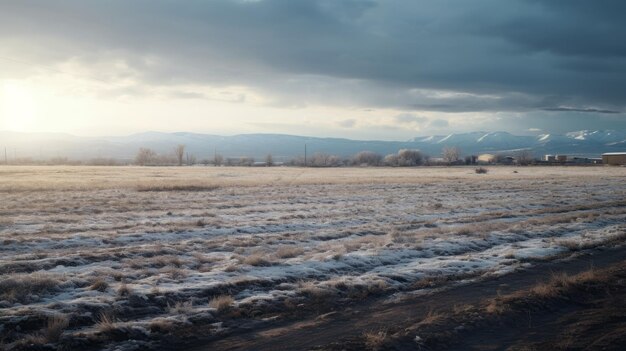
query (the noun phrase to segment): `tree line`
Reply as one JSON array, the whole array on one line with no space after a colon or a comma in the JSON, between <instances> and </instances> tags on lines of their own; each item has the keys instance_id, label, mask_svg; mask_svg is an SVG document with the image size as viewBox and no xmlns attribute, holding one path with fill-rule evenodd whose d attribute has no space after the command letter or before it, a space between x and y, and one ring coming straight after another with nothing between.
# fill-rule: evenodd
<instances>
[{"instance_id":1,"label":"tree line","mask_svg":"<svg viewBox=\"0 0 626 351\"><path fill-rule=\"evenodd\" d=\"M205 159L198 161L196 157L186 152L185 145L180 144L174 147L170 154L159 154L150 148L139 148L133 163L140 166L178 166L200 164L219 166L252 166L256 165L265 166L283 165L317 167L362 166L376 166L409 167L439 163L454 164L460 162L461 152L457 147L445 147L442 151L442 160L436 160L416 149L402 149L394 154L383 155L370 151L361 151L351 157L344 157L323 153L316 153L308 157L298 156L286 162L279 163L275 162L273 157L270 153L258 162L254 158L246 156L233 158L226 158L216 152L212 159Z\"/></svg>"}]
</instances>

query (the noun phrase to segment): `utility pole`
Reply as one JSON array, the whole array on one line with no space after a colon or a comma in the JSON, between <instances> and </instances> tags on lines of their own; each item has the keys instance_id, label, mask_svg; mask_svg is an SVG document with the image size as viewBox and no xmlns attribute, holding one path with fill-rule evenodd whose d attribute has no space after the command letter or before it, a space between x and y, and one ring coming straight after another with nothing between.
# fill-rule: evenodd
<instances>
[{"instance_id":1,"label":"utility pole","mask_svg":"<svg viewBox=\"0 0 626 351\"><path fill-rule=\"evenodd\" d=\"M308 166L307 165L307 145L305 142L304 147L304 167Z\"/></svg>"},{"instance_id":2,"label":"utility pole","mask_svg":"<svg viewBox=\"0 0 626 351\"><path fill-rule=\"evenodd\" d=\"M4 149L5 153L4 151L5 157L5 164L9 164L8 163L7 148L5 147Z\"/></svg>"}]
</instances>

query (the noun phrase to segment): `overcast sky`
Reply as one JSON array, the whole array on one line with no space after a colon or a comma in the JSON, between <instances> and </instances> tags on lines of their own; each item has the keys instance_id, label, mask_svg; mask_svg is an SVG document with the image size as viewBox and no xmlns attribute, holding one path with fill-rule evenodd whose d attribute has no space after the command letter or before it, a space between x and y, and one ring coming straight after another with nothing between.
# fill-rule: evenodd
<instances>
[{"instance_id":1,"label":"overcast sky","mask_svg":"<svg viewBox=\"0 0 626 351\"><path fill-rule=\"evenodd\" d=\"M221 134L278 133L355 138L403 140L415 136L470 131L507 131L518 134L559 133L582 129L626 129L626 2L617 0L594 1L584 0L378 0L264 0L178 1L0 0L0 130L67 132L82 135L115 135L146 131L189 131Z\"/></svg>"}]
</instances>

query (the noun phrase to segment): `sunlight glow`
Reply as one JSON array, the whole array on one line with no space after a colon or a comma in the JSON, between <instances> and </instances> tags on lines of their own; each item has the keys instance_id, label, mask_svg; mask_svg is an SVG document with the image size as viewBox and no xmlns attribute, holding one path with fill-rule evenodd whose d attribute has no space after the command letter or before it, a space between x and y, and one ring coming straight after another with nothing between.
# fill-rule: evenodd
<instances>
[{"instance_id":1,"label":"sunlight glow","mask_svg":"<svg viewBox=\"0 0 626 351\"><path fill-rule=\"evenodd\" d=\"M14 81L5 80L2 84L0 101L2 101L1 108L0 129L16 131L29 131L36 126L38 114L37 107L37 102L29 88L23 84L18 83Z\"/></svg>"}]
</instances>

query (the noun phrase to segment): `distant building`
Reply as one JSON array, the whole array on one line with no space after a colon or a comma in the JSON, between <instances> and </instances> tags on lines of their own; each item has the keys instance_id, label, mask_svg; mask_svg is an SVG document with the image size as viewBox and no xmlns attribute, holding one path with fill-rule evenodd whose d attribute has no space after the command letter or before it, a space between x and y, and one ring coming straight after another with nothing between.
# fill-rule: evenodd
<instances>
[{"instance_id":1,"label":"distant building","mask_svg":"<svg viewBox=\"0 0 626 351\"><path fill-rule=\"evenodd\" d=\"M477 159L477 163L486 163L490 164L491 163L495 163L496 159L496 156L492 154L480 154Z\"/></svg>"},{"instance_id":2,"label":"distant building","mask_svg":"<svg viewBox=\"0 0 626 351\"><path fill-rule=\"evenodd\" d=\"M545 156L544 154L544 161L549 162L555 162L556 160L556 159L555 155L546 154Z\"/></svg>"},{"instance_id":3,"label":"distant building","mask_svg":"<svg viewBox=\"0 0 626 351\"><path fill-rule=\"evenodd\" d=\"M610 153L606 153L602 154L602 160L604 164L611 165L626 165L626 152L614 152Z\"/></svg>"},{"instance_id":4,"label":"distant building","mask_svg":"<svg viewBox=\"0 0 626 351\"><path fill-rule=\"evenodd\" d=\"M567 155L556 155L555 157L556 161L560 163L564 163L567 162Z\"/></svg>"},{"instance_id":5,"label":"distant building","mask_svg":"<svg viewBox=\"0 0 626 351\"><path fill-rule=\"evenodd\" d=\"M574 157L570 160L575 164L593 164L600 163L597 158L579 157Z\"/></svg>"},{"instance_id":6,"label":"distant building","mask_svg":"<svg viewBox=\"0 0 626 351\"><path fill-rule=\"evenodd\" d=\"M509 165L515 163L516 160L515 157L511 156L505 156L500 158L499 163L505 164Z\"/></svg>"}]
</instances>

